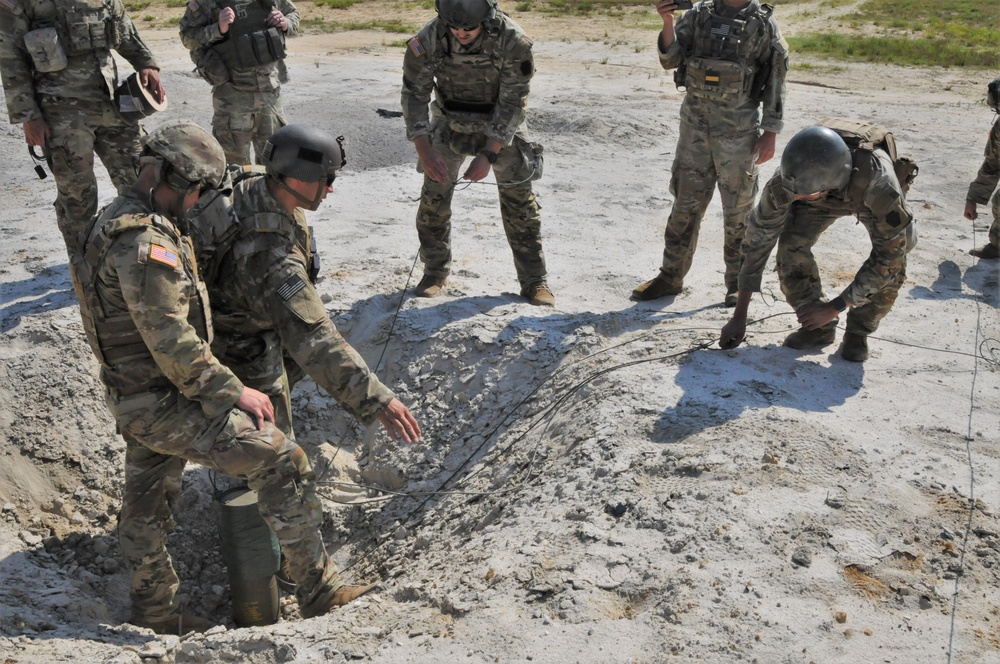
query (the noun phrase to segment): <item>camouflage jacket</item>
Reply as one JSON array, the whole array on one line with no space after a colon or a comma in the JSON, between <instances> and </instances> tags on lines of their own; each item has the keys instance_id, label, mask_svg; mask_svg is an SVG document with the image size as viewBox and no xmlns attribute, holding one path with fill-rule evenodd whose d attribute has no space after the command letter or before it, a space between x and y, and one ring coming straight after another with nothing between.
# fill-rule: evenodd
<instances>
[{"instance_id":1,"label":"camouflage jacket","mask_svg":"<svg viewBox=\"0 0 1000 664\"><path fill-rule=\"evenodd\" d=\"M217 0L189 0L179 28L182 43L189 50L192 61L199 67L207 50L220 47L228 38L229 33L222 34L218 26L218 15L225 6L232 6L236 9L238 22L241 6L249 5L249 1L236 2ZM280 83L287 82L287 73L283 59L248 69L227 67L229 82L239 89L266 92L276 90L280 87ZM290 37L297 35L300 21L300 17L294 4L289 0L275 0L274 5L286 18L287 25L284 35Z\"/></svg>"},{"instance_id":2,"label":"camouflage jacket","mask_svg":"<svg viewBox=\"0 0 1000 664\"><path fill-rule=\"evenodd\" d=\"M10 122L16 124L43 118L40 103L101 102L114 98L115 68L111 50L115 50L137 70L158 67L152 54L140 37L121 0L0 0L0 66ZM27 34L45 28L54 29L66 57L66 66L58 71L40 72L25 40ZM103 24L103 29L93 30L94 24ZM45 57L35 52L35 58Z\"/></svg>"},{"instance_id":3,"label":"camouflage jacket","mask_svg":"<svg viewBox=\"0 0 1000 664\"><path fill-rule=\"evenodd\" d=\"M744 88L739 101L698 96L692 89L693 81L687 78L687 92L683 104L698 115L706 116L711 121L733 124L737 129L758 126L762 130L779 133L783 127L783 108L788 60L788 48L769 7L753 0L744 8L737 10L725 6L721 0L703 0L682 15L675 25L675 40L664 50L658 36L658 50L661 66L668 70L684 66L689 74L694 75L698 57L716 67L720 61L725 67L729 63L742 74ZM730 40L718 39L718 32L735 32ZM737 26L743 26L748 34L736 35Z\"/></svg>"},{"instance_id":4,"label":"camouflage jacket","mask_svg":"<svg viewBox=\"0 0 1000 664\"><path fill-rule=\"evenodd\" d=\"M859 306L867 302L869 297L886 286L907 252L908 227L913 218L897 181L891 160L884 151L858 149L854 151L855 168L850 181L844 190L829 192L817 201L795 201L792 195L783 188L779 167L765 186L758 203L751 213L741 249L742 255L738 284L739 290L760 291L763 271L773 248L786 225L795 223L793 206L806 206L837 217L855 215L868 229L873 244L872 252L851 283L841 294L852 305Z\"/></svg>"},{"instance_id":5,"label":"camouflage jacket","mask_svg":"<svg viewBox=\"0 0 1000 664\"><path fill-rule=\"evenodd\" d=\"M151 212L147 202L124 190L100 215L87 241L81 277L81 312L91 345L101 364L101 378L110 391L115 404L159 390L175 388L190 400L199 401L207 417L213 418L235 406L244 386L210 351L212 325L206 290L199 278L191 243L169 219Z\"/></svg>"},{"instance_id":6,"label":"camouflage jacket","mask_svg":"<svg viewBox=\"0 0 1000 664\"><path fill-rule=\"evenodd\" d=\"M484 25L481 35L468 46L463 46L453 37L445 24L437 17L425 25L416 36L410 39L404 56L401 104L409 140L430 133L431 122L430 113L431 95L434 90L433 114L449 122L453 130L461 133L480 134L508 146L524 122L531 79L534 73L532 42L515 22L506 15L498 14L495 25Z\"/></svg>"},{"instance_id":7,"label":"camouflage jacket","mask_svg":"<svg viewBox=\"0 0 1000 664\"><path fill-rule=\"evenodd\" d=\"M992 125L985 150L985 156L976 178L970 185L966 199L977 204L987 204L994 193L1000 180L1000 117Z\"/></svg>"},{"instance_id":8,"label":"camouflage jacket","mask_svg":"<svg viewBox=\"0 0 1000 664\"><path fill-rule=\"evenodd\" d=\"M369 369L361 356L342 337L328 316L321 300L307 275L310 256L309 230L303 211L297 208L293 216L284 211L269 192L266 177L254 177L238 183L233 190L233 207L240 229L229 251L218 257L217 278L209 286L215 323L216 339L214 348L238 374L241 370L241 351L256 366L281 366L282 349L286 350L300 367L363 424L372 423L394 395ZM261 343L274 331L280 339L280 345ZM273 361L263 362L258 356L262 353L274 354Z\"/></svg>"}]
</instances>

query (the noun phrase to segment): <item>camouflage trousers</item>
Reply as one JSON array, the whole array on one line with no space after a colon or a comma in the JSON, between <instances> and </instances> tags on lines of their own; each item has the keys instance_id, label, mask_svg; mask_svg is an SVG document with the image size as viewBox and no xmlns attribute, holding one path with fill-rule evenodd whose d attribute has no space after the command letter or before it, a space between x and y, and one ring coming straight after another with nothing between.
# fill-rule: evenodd
<instances>
[{"instance_id":1,"label":"camouflage trousers","mask_svg":"<svg viewBox=\"0 0 1000 664\"><path fill-rule=\"evenodd\" d=\"M296 370L294 381L300 379L304 374L292 358L283 352L283 346L279 335L274 330L252 335L225 332L217 325L215 329L215 339L212 345L212 353L241 380L243 384L269 396L275 411L275 426L290 440L295 441L291 412L290 391L294 383L287 370Z\"/></svg>"},{"instance_id":2,"label":"camouflage trousers","mask_svg":"<svg viewBox=\"0 0 1000 664\"><path fill-rule=\"evenodd\" d=\"M278 129L286 124L279 89L267 92L237 90L230 83L213 87L213 106L214 112L212 122L213 134L222 146L229 164L252 164L250 148L252 144L256 163L263 164L261 156L265 141Z\"/></svg>"},{"instance_id":3,"label":"camouflage trousers","mask_svg":"<svg viewBox=\"0 0 1000 664\"><path fill-rule=\"evenodd\" d=\"M173 525L171 510L180 495L182 470L189 460L213 470L247 480L248 486L258 494L260 512L278 539L292 580L297 584L296 594L301 609L344 583L326 551L319 529L324 515L312 481L313 473L304 451L267 422L258 431L252 417L236 408L212 420L204 415L200 405L181 396L174 389L136 395L119 401L108 399L126 443L125 484L118 533L124 560L131 573L132 619L157 619L176 611L179 582L165 544Z\"/></svg>"},{"instance_id":4,"label":"camouflage trousers","mask_svg":"<svg viewBox=\"0 0 1000 664\"><path fill-rule=\"evenodd\" d=\"M776 262L781 289L789 305L796 311L807 305L827 301L824 296L819 271L812 250L820 235L843 215L797 202L793 207L790 220L786 222L778 240ZM875 219L870 215L861 215L859 220L869 232L873 247L865 265L872 265L885 280L879 286L864 290L871 292L866 303L851 308L847 316L846 331L866 336L876 331L880 321L891 309L906 278L906 253L907 233L894 233L892 237L887 237L881 232ZM835 327L838 321L834 320L825 327ZM884 256L899 256L899 259L889 259Z\"/></svg>"},{"instance_id":5,"label":"camouflage trousers","mask_svg":"<svg viewBox=\"0 0 1000 664\"><path fill-rule=\"evenodd\" d=\"M757 191L757 169L752 155L758 136L756 128L744 129L735 126L720 130L700 120L689 119L682 109L682 119L670 183L670 192L676 197L666 225L661 275L667 282L679 288L692 265L702 219L718 185L723 210L725 281L727 292L736 292L740 261L740 248Z\"/></svg>"},{"instance_id":6,"label":"camouflage trousers","mask_svg":"<svg viewBox=\"0 0 1000 664\"><path fill-rule=\"evenodd\" d=\"M513 254L513 260L518 279L522 287L528 287L546 281L546 269L540 234L541 221L540 208L529 180L533 177L531 144L517 134L512 144L501 151L493 168L497 183L503 227ZM452 256L450 239L452 210L451 204L456 181L466 156L473 156L483 149L487 139L481 134L474 135L452 132L444 121L437 123L431 137L432 146L441 153L447 165L451 184L442 184L425 176L416 221L416 226L420 243L420 257L424 265L424 274L446 277L451 271Z\"/></svg>"},{"instance_id":7,"label":"camouflage trousers","mask_svg":"<svg viewBox=\"0 0 1000 664\"><path fill-rule=\"evenodd\" d=\"M41 110L51 133L47 146L48 163L57 187L57 196L54 204L58 226L66 244L71 266L82 259L82 238L98 209L98 188L95 173L95 151L107 170L116 188L131 185L136 177L136 160L141 152L140 137L145 133L140 124L127 122L116 113L111 102L79 103L61 99L42 99Z\"/></svg>"},{"instance_id":8,"label":"camouflage trousers","mask_svg":"<svg viewBox=\"0 0 1000 664\"><path fill-rule=\"evenodd\" d=\"M991 201L992 212L993 220L988 233L989 243L996 247L1000 248L1000 188L993 195Z\"/></svg>"}]
</instances>

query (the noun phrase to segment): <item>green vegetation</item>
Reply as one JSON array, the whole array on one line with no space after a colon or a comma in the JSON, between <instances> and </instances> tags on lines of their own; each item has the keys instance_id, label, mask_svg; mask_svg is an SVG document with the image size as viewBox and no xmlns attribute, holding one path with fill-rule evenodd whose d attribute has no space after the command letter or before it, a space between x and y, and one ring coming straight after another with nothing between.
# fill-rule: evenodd
<instances>
[{"instance_id":1,"label":"green vegetation","mask_svg":"<svg viewBox=\"0 0 1000 664\"><path fill-rule=\"evenodd\" d=\"M147 8L151 4L151 0L130 0L125 3L126 9L130 12L137 13L142 10Z\"/></svg>"},{"instance_id":2,"label":"green vegetation","mask_svg":"<svg viewBox=\"0 0 1000 664\"><path fill-rule=\"evenodd\" d=\"M344 9L360 2L360 0L313 0L317 6L322 6L337 9Z\"/></svg>"},{"instance_id":3,"label":"green vegetation","mask_svg":"<svg viewBox=\"0 0 1000 664\"><path fill-rule=\"evenodd\" d=\"M358 30L380 30L391 33L400 34L414 34L418 31L420 26L416 26L397 19L375 19L368 21L326 21L322 18L301 19L300 27L303 31L327 33Z\"/></svg>"},{"instance_id":4,"label":"green vegetation","mask_svg":"<svg viewBox=\"0 0 1000 664\"><path fill-rule=\"evenodd\" d=\"M876 35L861 35L830 32L795 36L787 39L794 51L838 58L909 65L934 65L985 68L1000 68L1000 3L996 0L865 0L856 12L844 17L852 27L875 26L881 33Z\"/></svg>"}]
</instances>

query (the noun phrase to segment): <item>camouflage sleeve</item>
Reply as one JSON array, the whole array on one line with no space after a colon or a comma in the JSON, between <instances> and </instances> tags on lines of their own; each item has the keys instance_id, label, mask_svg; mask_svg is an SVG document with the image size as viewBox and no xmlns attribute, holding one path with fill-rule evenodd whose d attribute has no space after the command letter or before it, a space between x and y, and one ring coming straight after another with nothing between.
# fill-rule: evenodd
<instances>
[{"instance_id":1,"label":"camouflage sleeve","mask_svg":"<svg viewBox=\"0 0 1000 664\"><path fill-rule=\"evenodd\" d=\"M436 45L436 19L428 24L415 36L408 41L403 63L403 82L401 96L401 106L406 127L407 140L412 141L419 136L428 134L430 130L430 117L429 106L434 85L435 70L432 61Z\"/></svg>"},{"instance_id":2,"label":"camouflage sleeve","mask_svg":"<svg viewBox=\"0 0 1000 664\"><path fill-rule=\"evenodd\" d=\"M289 37L297 36L299 32L300 17L294 4L288 0L280 0L278 8L286 18L287 24L285 34Z\"/></svg>"},{"instance_id":3,"label":"camouflage sleeve","mask_svg":"<svg viewBox=\"0 0 1000 664\"><path fill-rule=\"evenodd\" d=\"M781 182L780 170L776 170L763 189L760 199L750 215L747 229L741 247L741 264L738 279L738 290L760 292L763 273L768 260L788 217L793 201L783 188Z\"/></svg>"},{"instance_id":4,"label":"camouflage sleeve","mask_svg":"<svg viewBox=\"0 0 1000 664\"><path fill-rule=\"evenodd\" d=\"M871 155L874 160L874 175L864 193L864 203L868 213L866 225L873 245L869 256L846 289L841 294L853 307L868 303L870 296L884 289L905 266L907 247L907 229L913 218L897 181L891 160L883 151L877 151Z\"/></svg>"},{"instance_id":5,"label":"camouflage sleeve","mask_svg":"<svg viewBox=\"0 0 1000 664\"><path fill-rule=\"evenodd\" d=\"M675 23L675 39L664 51L662 43L662 30L657 37L657 49L661 66L666 70L674 69L683 63L692 49L694 25L697 9L692 9L684 13Z\"/></svg>"},{"instance_id":6,"label":"camouflage sleeve","mask_svg":"<svg viewBox=\"0 0 1000 664\"><path fill-rule=\"evenodd\" d=\"M769 69L766 82L759 96L762 108L762 117L760 129L764 131L780 132L783 127L783 106L786 90L786 77L789 65L788 46L781 34L776 22L772 16L769 21L771 38L767 44L764 55L758 62L758 66Z\"/></svg>"},{"instance_id":7,"label":"camouflage sleeve","mask_svg":"<svg viewBox=\"0 0 1000 664\"><path fill-rule=\"evenodd\" d=\"M218 14L217 8L212 0L189 0L179 26L179 31L182 44L190 51L196 51L224 39L224 35L219 30L217 18Z\"/></svg>"},{"instance_id":8,"label":"camouflage sleeve","mask_svg":"<svg viewBox=\"0 0 1000 664\"><path fill-rule=\"evenodd\" d=\"M990 199L1000 180L1000 118L992 126L984 153L984 160L974 181L970 184L966 199L977 204L987 204Z\"/></svg>"},{"instance_id":9,"label":"camouflage sleeve","mask_svg":"<svg viewBox=\"0 0 1000 664\"><path fill-rule=\"evenodd\" d=\"M200 402L207 417L214 417L232 408L243 390L243 384L211 354L209 345L188 321L189 305L187 294L193 287L183 271L148 259L150 247L154 243L178 255L177 245L169 238L151 229L120 235L108 255L121 286L122 294L130 314L160 370L187 398Z\"/></svg>"},{"instance_id":10,"label":"camouflage sleeve","mask_svg":"<svg viewBox=\"0 0 1000 664\"><path fill-rule=\"evenodd\" d=\"M23 48L23 39L28 30L28 22L24 14L21 4L24 0L11 0L9 5L5 2L0 2L0 69L10 124L17 124L32 120L42 119L42 113L36 101L33 74L34 69L30 57Z\"/></svg>"},{"instance_id":11,"label":"camouflage sleeve","mask_svg":"<svg viewBox=\"0 0 1000 664\"><path fill-rule=\"evenodd\" d=\"M115 30L118 36L118 43L115 50L130 63L135 70L147 68L159 68L152 53L140 36L134 24L128 15L121 0L110 0L109 7L112 18L116 25Z\"/></svg>"},{"instance_id":12,"label":"camouflage sleeve","mask_svg":"<svg viewBox=\"0 0 1000 664\"><path fill-rule=\"evenodd\" d=\"M264 283L265 292L257 298L258 306L267 308L267 312L259 312L263 318L270 319L281 338L283 346L301 368L320 386L335 398L355 417L364 424L370 424L394 397L394 393L380 382L370 370L361 356L344 339L329 318L317 292L309 281L305 265L295 258L289 257L268 276Z\"/></svg>"},{"instance_id":13,"label":"camouflage sleeve","mask_svg":"<svg viewBox=\"0 0 1000 664\"><path fill-rule=\"evenodd\" d=\"M531 40L523 34L511 33L503 45L504 56L500 71L499 90L490 124L485 134L488 139L494 139L506 146L512 142L515 133L522 124L525 118L531 79L535 71L533 60Z\"/></svg>"}]
</instances>

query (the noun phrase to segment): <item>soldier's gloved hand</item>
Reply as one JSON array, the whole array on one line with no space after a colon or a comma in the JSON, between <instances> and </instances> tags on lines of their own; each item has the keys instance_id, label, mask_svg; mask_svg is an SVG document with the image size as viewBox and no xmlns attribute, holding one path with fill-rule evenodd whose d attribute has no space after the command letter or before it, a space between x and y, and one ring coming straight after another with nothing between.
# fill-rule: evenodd
<instances>
[{"instance_id":1,"label":"soldier's gloved hand","mask_svg":"<svg viewBox=\"0 0 1000 664\"><path fill-rule=\"evenodd\" d=\"M143 86L152 93L157 102L162 103L166 101L166 95L161 83L159 70L154 68L145 68L140 70L140 80Z\"/></svg>"},{"instance_id":2,"label":"soldier's gloved hand","mask_svg":"<svg viewBox=\"0 0 1000 664\"><path fill-rule=\"evenodd\" d=\"M828 303L818 303L807 305L797 312L797 319L801 326L807 330L815 330L836 319L840 312L835 305Z\"/></svg>"},{"instance_id":3,"label":"soldier's gloved hand","mask_svg":"<svg viewBox=\"0 0 1000 664\"><path fill-rule=\"evenodd\" d=\"M974 221L978 218L977 205L974 201L967 200L965 205L964 216L966 219Z\"/></svg>"},{"instance_id":4,"label":"soldier's gloved hand","mask_svg":"<svg viewBox=\"0 0 1000 664\"><path fill-rule=\"evenodd\" d=\"M378 419L387 431L391 439L395 441L401 438L408 444L419 442L421 433L419 425L407 407L394 397L382 412L378 415Z\"/></svg>"},{"instance_id":5,"label":"soldier's gloved hand","mask_svg":"<svg viewBox=\"0 0 1000 664\"><path fill-rule=\"evenodd\" d=\"M232 7L227 7L219 12L218 23L220 33L225 34L229 31L229 26L235 21L235 13Z\"/></svg>"},{"instance_id":6,"label":"soldier's gloved hand","mask_svg":"<svg viewBox=\"0 0 1000 664\"><path fill-rule=\"evenodd\" d=\"M269 27L277 27L283 31L287 31L287 20L281 11L276 8L271 11L266 22Z\"/></svg>"},{"instance_id":7,"label":"soldier's gloved hand","mask_svg":"<svg viewBox=\"0 0 1000 664\"><path fill-rule=\"evenodd\" d=\"M720 333L719 346L723 349L730 349L735 348L740 345L745 338L746 326L746 319L735 315L724 327Z\"/></svg>"},{"instance_id":8,"label":"soldier's gloved hand","mask_svg":"<svg viewBox=\"0 0 1000 664\"><path fill-rule=\"evenodd\" d=\"M264 422L274 422L274 411L270 398L266 395L252 388L244 387L242 392L235 404L236 407L255 417L257 429L261 429Z\"/></svg>"},{"instance_id":9,"label":"soldier's gloved hand","mask_svg":"<svg viewBox=\"0 0 1000 664\"><path fill-rule=\"evenodd\" d=\"M47 144L47 142L51 135L50 129L44 119L24 121L23 126L26 142L30 146L36 146L44 148Z\"/></svg>"}]
</instances>

